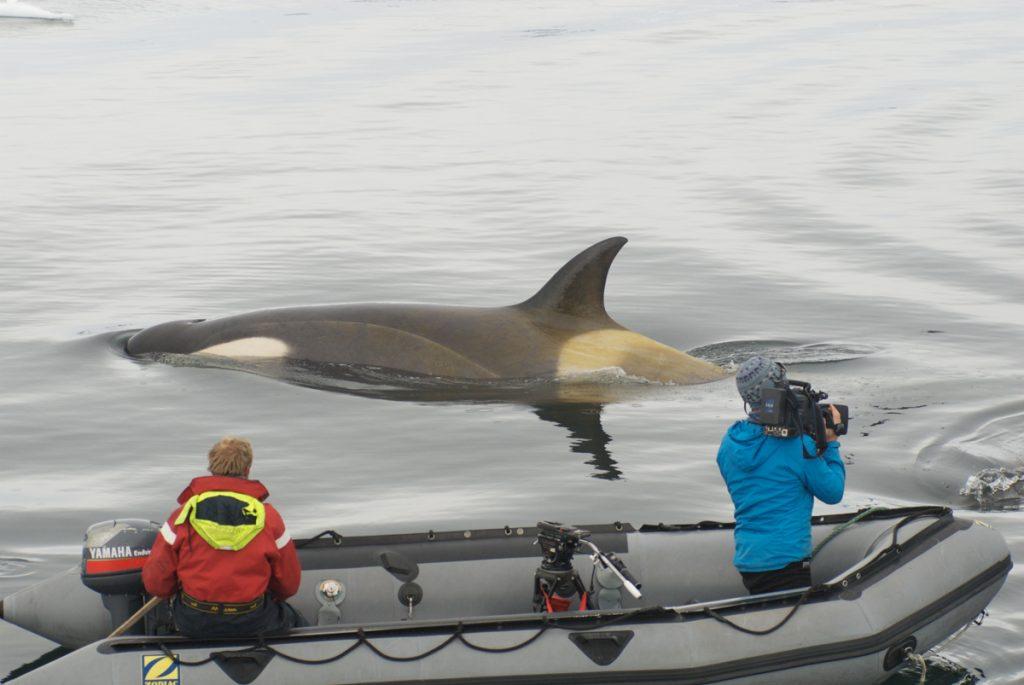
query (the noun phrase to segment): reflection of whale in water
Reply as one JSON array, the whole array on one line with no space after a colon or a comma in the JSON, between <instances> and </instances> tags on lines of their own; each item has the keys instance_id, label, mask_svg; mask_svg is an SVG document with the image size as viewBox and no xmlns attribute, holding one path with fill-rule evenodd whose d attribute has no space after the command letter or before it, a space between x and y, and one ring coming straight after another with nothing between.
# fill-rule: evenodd
<instances>
[{"instance_id":1,"label":"reflection of whale in water","mask_svg":"<svg viewBox=\"0 0 1024 685\"><path fill-rule=\"evenodd\" d=\"M214 320L173 321L142 330L128 340L126 348L130 355L186 355L201 362L253 371L286 379L295 366L326 375L356 368L384 369L411 376L487 383L515 379L559 379L594 373L614 367L629 376L664 383L694 384L718 379L727 375L720 367L628 330L611 319L604 308L604 289L609 267L626 240L612 237L594 245L567 262L536 295L517 305L487 308L407 304L358 304L298 307L258 311Z\"/></svg>"},{"instance_id":2,"label":"reflection of whale in water","mask_svg":"<svg viewBox=\"0 0 1024 685\"><path fill-rule=\"evenodd\" d=\"M593 458L585 463L594 466L595 472L591 474L594 478L609 480L617 480L623 475L607 446L613 438L605 432L601 422L602 405L594 403L552 403L548 404L534 405L534 411L538 417L569 430L573 452L591 455Z\"/></svg>"}]
</instances>

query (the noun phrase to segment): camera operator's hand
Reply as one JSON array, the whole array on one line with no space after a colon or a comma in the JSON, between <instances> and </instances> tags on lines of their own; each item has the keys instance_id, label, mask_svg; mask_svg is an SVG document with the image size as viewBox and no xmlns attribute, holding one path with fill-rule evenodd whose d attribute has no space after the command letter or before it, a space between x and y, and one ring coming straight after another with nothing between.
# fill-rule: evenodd
<instances>
[{"instance_id":1,"label":"camera operator's hand","mask_svg":"<svg viewBox=\"0 0 1024 685\"><path fill-rule=\"evenodd\" d=\"M839 424L842 419L840 412L834 405L828 405L828 409L831 413L833 425ZM832 428L826 426L825 434L827 442L837 441L838 437Z\"/></svg>"}]
</instances>

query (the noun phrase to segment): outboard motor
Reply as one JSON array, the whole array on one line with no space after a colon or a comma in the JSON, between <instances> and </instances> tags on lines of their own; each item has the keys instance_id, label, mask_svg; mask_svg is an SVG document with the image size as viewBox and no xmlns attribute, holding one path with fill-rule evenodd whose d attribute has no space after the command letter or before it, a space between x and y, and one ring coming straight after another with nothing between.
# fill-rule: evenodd
<instances>
[{"instance_id":1,"label":"outboard motor","mask_svg":"<svg viewBox=\"0 0 1024 685\"><path fill-rule=\"evenodd\" d=\"M90 526L85 533L81 571L82 582L87 587L101 594L103 603L110 613L112 629L118 627L144 604L144 591L141 570L146 561L159 530L161 524L139 519L123 519L100 522ZM141 635L144 631L140 626L130 632Z\"/></svg>"}]
</instances>

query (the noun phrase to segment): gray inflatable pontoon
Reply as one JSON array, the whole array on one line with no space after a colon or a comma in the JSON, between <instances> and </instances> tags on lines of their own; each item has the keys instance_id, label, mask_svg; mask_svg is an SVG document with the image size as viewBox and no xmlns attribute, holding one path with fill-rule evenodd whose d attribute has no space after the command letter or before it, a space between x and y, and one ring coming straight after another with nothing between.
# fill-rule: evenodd
<instances>
[{"instance_id":1,"label":"gray inflatable pontoon","mask_svg":"<svg viewBox=\"0 0 1024 685\"><path fill-rule=\"evenodd\" d=\"M349 538L332 532L297 542L304 571L301 592L290 601L316 626L258 639L200 640L171 635L143 634L104 639L126 611L117 598L87 589L78 568L3 599L2 618L76 650L15 680L21 685L75 683L122 685L205 685L243 683L283 685L338 685L356 683L739 683L760 684L879 683L906 662L908 655L932 648L977 617L1000 589L1012 565L1004 538L990 527L940 507L916 507L817 517L812 520L815 544L828 540L812 562L813 588L750 597L732 565L732 523L641 526L618 523L588 527L591 541L604 553L615 553L641 585L642 599L631 598L593 557L582 548L573 561L585 585L603 577L590 601L606 608L550 613L533 612L534 576L541 556L536 527ZM158 614L147 618L144 632L164 631Z\"/></svg>"}]
</instances>

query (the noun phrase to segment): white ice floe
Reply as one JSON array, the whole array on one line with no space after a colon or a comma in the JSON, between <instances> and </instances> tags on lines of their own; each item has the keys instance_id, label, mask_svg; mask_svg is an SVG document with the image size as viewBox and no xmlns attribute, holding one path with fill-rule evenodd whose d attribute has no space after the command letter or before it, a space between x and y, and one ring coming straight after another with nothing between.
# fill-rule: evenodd
<instances>
[{"instance_id":1,"label":"white ice floe","mask_svg":"<svg viewBox=\"0 0 1024 685\"><path fill-rule=\"evenodd\" d=\"M56 13L14 0L6 0L6 2L0 2L0 18L32 19L54 21L73 22L73 15L66 13Z\"/></svg>"},{"instance_id":2,"label":"white ice floe","mask_svg":"<svg viewBox=\"0 0 1024 685\"><path fill-rule=\"evenodd\" d=\"M1014 508L1019 505L1024 489L1024 473L1019 469L1009 469L1005 467L984 469L969 477L960 491L960 495L973 497L982 508Z\"/></svg>"}]
</instances>

